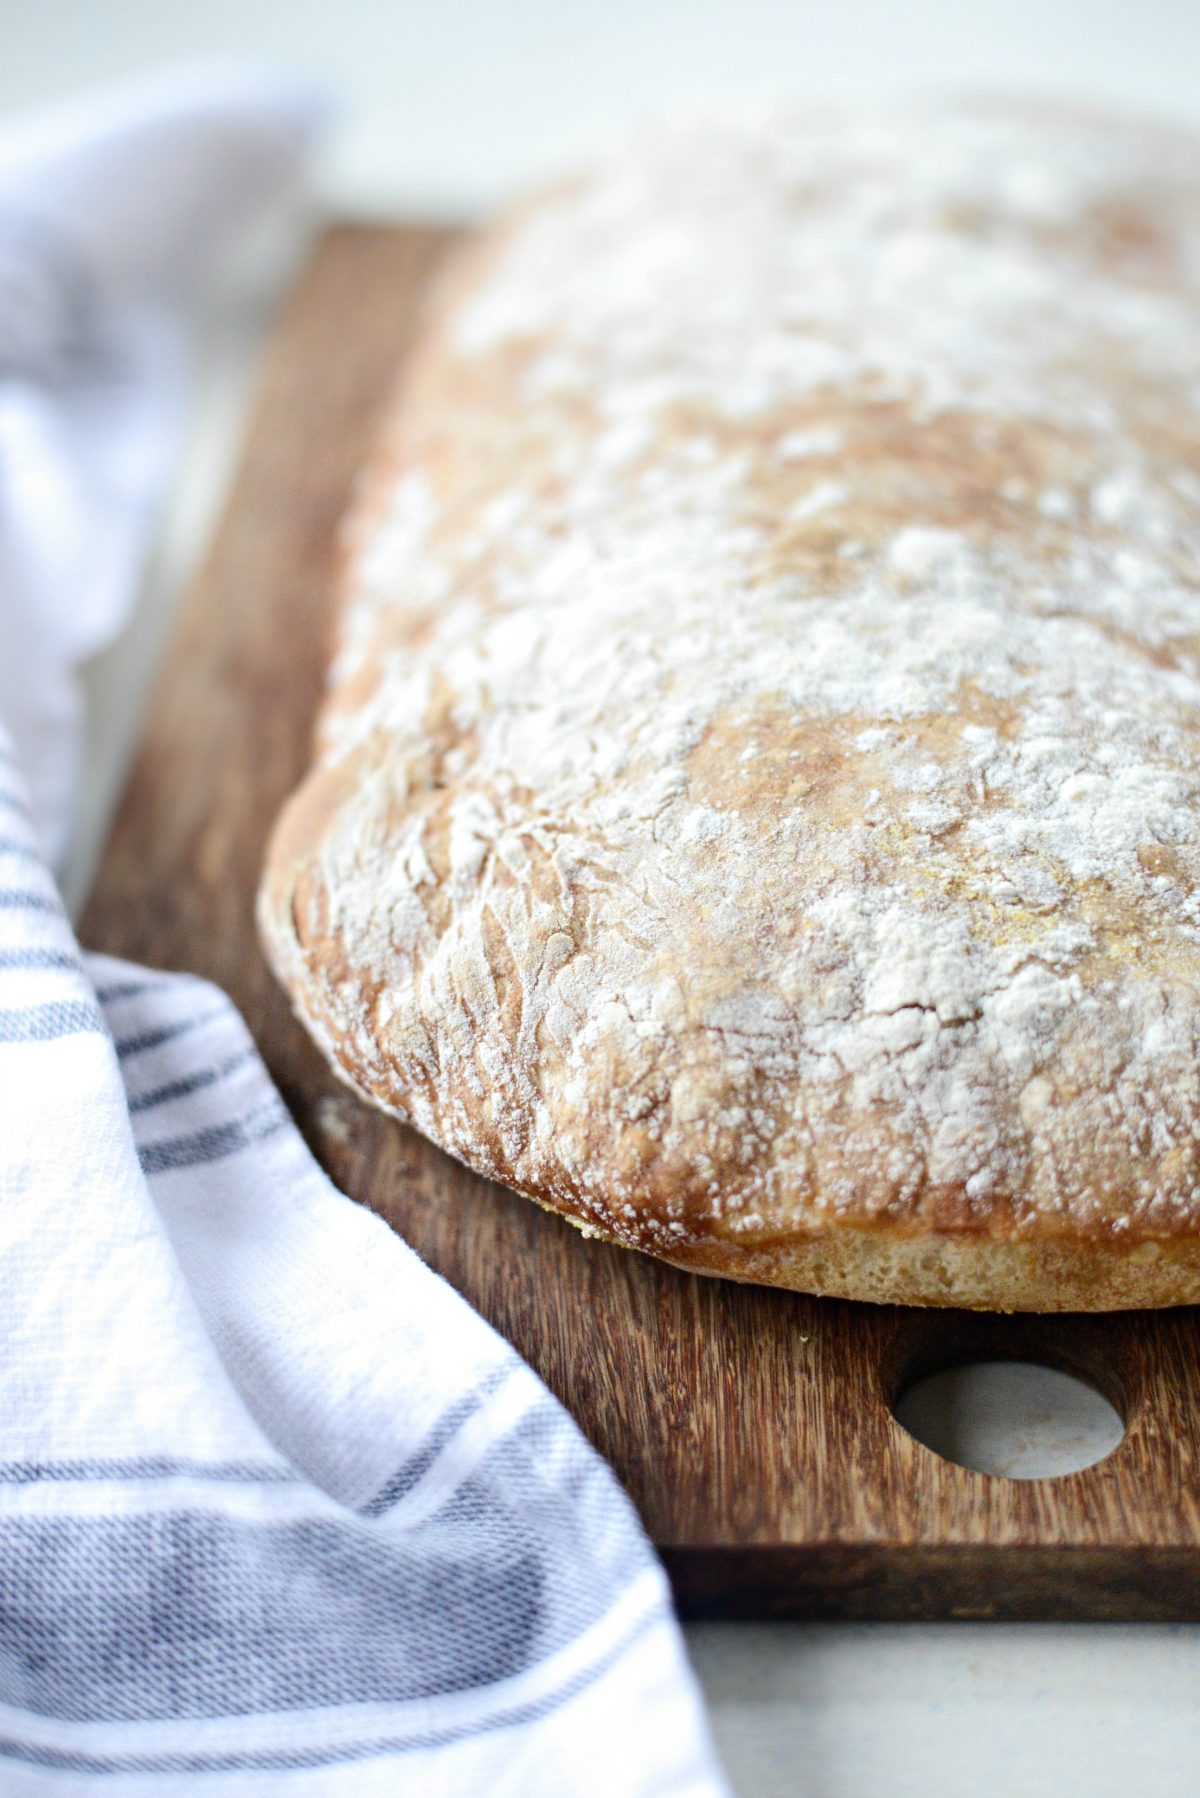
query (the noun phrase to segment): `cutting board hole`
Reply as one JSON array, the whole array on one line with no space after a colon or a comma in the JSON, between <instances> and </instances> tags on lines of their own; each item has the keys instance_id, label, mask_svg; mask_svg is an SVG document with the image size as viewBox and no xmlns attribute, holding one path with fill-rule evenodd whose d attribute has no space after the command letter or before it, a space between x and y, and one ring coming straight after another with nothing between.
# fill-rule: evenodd
<instances>
[{"instance_id":1,"label":"cutting board hole","mask_svg":"<svg viewBox=\"0 0 1200 1798\"><path fill-rule=\"evenodd\" d=\"M914 1381L894 1404L894 1417L910 1435L943 1459L978 1472L1018 1480L1062 1476L1092 1466L1112 1452L1122 1439L1126 1428L1116 1409L1099 1391L1072 1373L1028 1361L988 1360L943 1369Z\"/></svg>"}]
</instances>

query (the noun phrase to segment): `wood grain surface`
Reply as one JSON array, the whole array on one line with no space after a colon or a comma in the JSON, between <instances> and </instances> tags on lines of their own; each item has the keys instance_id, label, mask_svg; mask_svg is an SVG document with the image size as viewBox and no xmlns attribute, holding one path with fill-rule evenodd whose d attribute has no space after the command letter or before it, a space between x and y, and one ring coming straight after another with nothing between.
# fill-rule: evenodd
<instances>
[{"instance_id":1,"label":"wood grain surface","mask_svg":"<svg viewBox=\"0 0 1200 1798\"><path fill-rule=\"evenodd\" d=\"M269 975L255 938L251 911L265 838L277 809L304 769L323 672L338 519L413 322L414 308L449 235L432 229L342 226L327 232L277 328L224 520L183 613L81 932L90 946L218 980L240 1005L306 1138L339 1186L380 1213L516 1346L564 1402L625 1483L666 1561L684 1614L714 1616L1200 1618L1200 1341L1194 1312L1026 1320L858 1306L704 1280L580 1236L567 1224L461 1168L419 1137L357 1103L324 1067ZM1122 1445L1101 1465L1065 1478L1016 1482L977 1474L938 1459L894 1422L889 1404L916 1374L969 1359L1036 1359L1081 1373L1116 1403L1128 1426Z\"/></svg>"}]
</instances>

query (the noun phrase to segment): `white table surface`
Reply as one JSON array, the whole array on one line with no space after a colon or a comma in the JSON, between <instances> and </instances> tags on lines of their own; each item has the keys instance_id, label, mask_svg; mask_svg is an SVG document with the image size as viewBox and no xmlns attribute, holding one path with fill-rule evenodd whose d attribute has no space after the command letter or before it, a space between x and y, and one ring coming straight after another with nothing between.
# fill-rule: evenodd
<instances>
[{"instance_id":1,"label":"white table surface","mask_svg":"<svg viewBox=\"0 0 1200 1798\"><path fill-rule=\"evenodd\" d=\"M318 174L322 202L337 210L471 215L520 184L579 156L629 120L661 106L687 108L774 92L855 95L948 84L1063 92L1200 125L1200 3L1190 0L847 0L785 5L758 0L447 0L425 5L348 0L208 0L194 6L162 0L0 0L0 109L11 111L172 61L251 59L311 76L335 94L342 119ZM962 1792L1118 1798L1139 1790L1160 1798L1194 1791L1200 1778L1200 1628L1190 1626L773 1624L692 1626L687 1637L732 1784L744 1797L936 1798ZM179 592L204 542L230 470L268 305L266 282L240 283L213 305L202 329L194 413L169 515L131 632L92 672L93 737L77 852L66 878L76 902L85 888Z\"/></svg>"}]
</instances>

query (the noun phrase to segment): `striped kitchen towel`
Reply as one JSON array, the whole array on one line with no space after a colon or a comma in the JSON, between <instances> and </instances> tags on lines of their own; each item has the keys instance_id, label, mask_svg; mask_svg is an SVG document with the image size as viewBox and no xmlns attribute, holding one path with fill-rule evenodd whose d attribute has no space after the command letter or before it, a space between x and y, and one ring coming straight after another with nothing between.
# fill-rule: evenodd
<instances>
[{"instance_id":1,"label":"striped kitchen towel","mask_svg":"<svg viewBox=\"0 0 1200 1798\"><path fill-rule=\"evenodd\" d=\"M0 719L0 930L0 1794L232 1794L696 1795L722 1790L662 1572L619 1485L529 1368L380 1221L338 1194L306 1151L230 1002L208 984L79 953L43 851L63 842L78 720L75 665L121 622L177 414L173 359L138 354L138 320L161 345L179 301L163 266L165 220L192 256L191 210L210 216L256 155L265 192L293 153L248 90L142 100L128 117L108 109L0 144ZM138 218L156 247L141 254Z\"/></svg>"},{"instance_id":2,"label":"striped kitchen towel","mask_svg":"<svg viewBox=\"0 0 1200 1798\"><path fill-rule=\"evenodd\" d=\"M0 753L0 1792L37 1794L99 1789L115 1793L224 1792L710 1795L721 1788L661 1570L613 1476L529 1368L378 1219L336 1193L301 1142L232 1004L209 984L80 953L35 842L15 755Z\"/></svg>"}]
</instances>

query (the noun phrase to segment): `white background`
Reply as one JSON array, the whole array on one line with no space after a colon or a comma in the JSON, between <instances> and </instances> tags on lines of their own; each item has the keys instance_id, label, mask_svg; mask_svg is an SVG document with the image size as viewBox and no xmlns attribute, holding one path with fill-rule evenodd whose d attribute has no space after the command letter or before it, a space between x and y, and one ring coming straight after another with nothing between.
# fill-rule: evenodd
<instances>
[{"instance_id":1,"label":"white background","mask_svg":"<svg viewBox=\"0 0 1200 1798\"><path fill-rule=\"evenodd\" d=\"M342 210L470 216L519 185L578 157L629 121L660 107L691 109L778 92L833 98L948 86L1058 94L1112 104L1200 127L1200 0L929 0L776 5L760 0L441 0L441 4L375 4L365 0L0 0L0 110L10 112L170 63L249 60L314 79L335 97L339 121L319 174L323 203ZM820 1798L936 1798L975 1787L986 1793L1122 1798L1138 1789L1161 1798L1193 1791L1200 1776L1200 1631L1191 1627L779 1625L696 1627L688 1636L735 1787L751 1798L804 1792ZM242 292L206 320L194 419L176 495L136 628L92 678L99 715L80 854L70 876L77 895L136 724L138 705L180 586L210 524L235 445L263 315L262 297Z\"/></svg>"},{"instance_id":2,"label":"white background","mask_svg":"<svg viewBox=\"0 0 1200 1798\"><path fill-rule=\"evenodd\" d=\"M771 92L828 95L945 84L1083 95L1195 121L1200 103L1200 10L1194 0L805 0L427 0L16 0L0 0L0 107L34 104L100 81L189 58L252 59L314 75L339 97L344 126L328 166L330 192L350 204L467 212L597 144L628 120L660 107L685 108Z\"/></svg>"}]
</instances>

